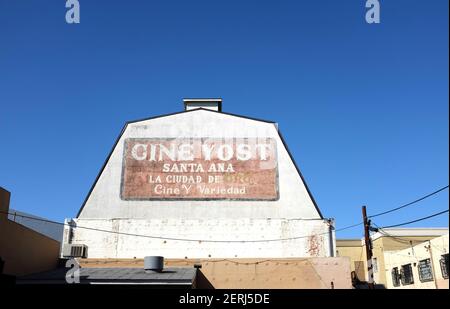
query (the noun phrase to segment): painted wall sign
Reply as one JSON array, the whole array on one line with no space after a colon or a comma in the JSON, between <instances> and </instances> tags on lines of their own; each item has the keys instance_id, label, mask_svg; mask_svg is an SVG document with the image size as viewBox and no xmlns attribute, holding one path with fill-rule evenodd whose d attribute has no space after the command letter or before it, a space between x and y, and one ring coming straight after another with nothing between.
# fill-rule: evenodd
<instances>
[{"instance_id":1,"label":"painted wall sign","mask_svg":"<svg viewBox=\"0 0 450 309\"><path fill-rule=\"evenodd\" d=\"M126 200L164 200L179 199L202 200L277 200L279 196L278 191L277 142L272 138L234 138L230 139L210 138L127 138L124 144L124 148L121 185L121 199Z\"/></svg>"}]
</instances>

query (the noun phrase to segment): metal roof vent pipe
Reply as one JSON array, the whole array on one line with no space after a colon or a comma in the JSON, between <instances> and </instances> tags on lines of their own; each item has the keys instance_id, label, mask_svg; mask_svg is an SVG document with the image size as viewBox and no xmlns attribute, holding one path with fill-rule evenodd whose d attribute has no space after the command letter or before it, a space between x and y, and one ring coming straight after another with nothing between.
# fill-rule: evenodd
<instances>
[{"instance_id":1,"label":"metal roof vent pipe","mask_svg":"<svg viewBox=\"0 0 450 309\"><path fill-rule=\"evenodd\" d=\"M144 257L144 268L146 272L162 272L164 267L164 257L160 256L148 256Z\"/></svg>"}]
</instances>

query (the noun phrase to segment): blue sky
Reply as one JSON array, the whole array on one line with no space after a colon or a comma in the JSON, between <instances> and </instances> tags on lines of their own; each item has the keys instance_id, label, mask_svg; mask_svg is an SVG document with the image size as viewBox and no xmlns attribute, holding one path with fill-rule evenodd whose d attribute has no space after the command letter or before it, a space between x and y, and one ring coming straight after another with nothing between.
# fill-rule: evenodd
<instances>
[{"instance_id":1,"label":"blue sky","mask_svg":"<svg viewBox=\"0 0 450 309\"><path fill-rule=\"evenodd\" d=\"M409 0L381 1L381 24L371 26L365 22L365 8L363 0L253 1L107 1L81 0L81 24L66 24L64 1L0 1L0 185L12 192L11 207L59 221L75 216L125 121L180 111L184 97L223 97L223 111L276 121L324 215L336 218L337 228L361 221L361 205L367 205L369 214L396 207L448 184L449 135L448 0L419 1ZM448 208L448 190L423 202L374 220L379 226L412 220ZM448 226L448 216L443 215L411 226ZM338 237L359 237L362 233L361 227L339 233Z\"/></svg>"}]
</instances>

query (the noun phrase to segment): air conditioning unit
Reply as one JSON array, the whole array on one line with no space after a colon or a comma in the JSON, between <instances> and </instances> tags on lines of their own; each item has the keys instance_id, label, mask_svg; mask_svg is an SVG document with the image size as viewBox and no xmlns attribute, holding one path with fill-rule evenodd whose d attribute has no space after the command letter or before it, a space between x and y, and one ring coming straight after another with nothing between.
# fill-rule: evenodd
<instances>
[{"instance_id":1,"label":"air conditioning unit","mask_svg":"<svg viewBox=\"0 0 450 309\"><path fill-rule=\"evenodd\" d=\"M73 258L75 257L86 258L87 256L87 251L88 247L86 245L80 244L65 244L63 248L63 257L69 257Z\"/></svg>"}]
</instances>

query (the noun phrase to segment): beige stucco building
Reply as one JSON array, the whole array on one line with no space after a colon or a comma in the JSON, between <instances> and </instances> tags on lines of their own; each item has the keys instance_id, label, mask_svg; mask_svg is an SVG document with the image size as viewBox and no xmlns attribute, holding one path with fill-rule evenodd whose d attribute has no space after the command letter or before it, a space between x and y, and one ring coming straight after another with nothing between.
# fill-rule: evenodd
<instances>
[{"instance_id":1,"label":"beige stucco building","mask_svg":"<svg viewBox=\"0 0 450 309\"><path fill-rule=\"evenodd\" d=\"M449 289L448 273L449 261L449 235L447 234L442 236L423 242L402 250L390 251L385 252L384 257L386 282L389 289L419 288L432 289Z\"/></svg>"},{"instance_id":2,"label":"beige stucco building","mask_svg":"<svg viewBox=\"0 0 450 309\"><path fill-rule=\"evenodd\" d=\"M373 261L374 279L375 283L383 285L388 288L392 286L392 279L390 275L391 267L394 261L394 257L396 253L402 250L409 250L417 245L419 246L428 241L447 235L447 246L441 246L443 250L448 250L448 228L392 228L390 229L384 229L383 233L378 232L371 235L373 250ZM350 258L352 271L360 281L367 281L367 264L366 251L364 239L340 239L336 240L337 256L346 256ZM442 279L447 281L448 287L448 279ZM441 282L440 286L444 286ZM430 285L422 285L425 287Z\"/></svg>"}]
</instances>

